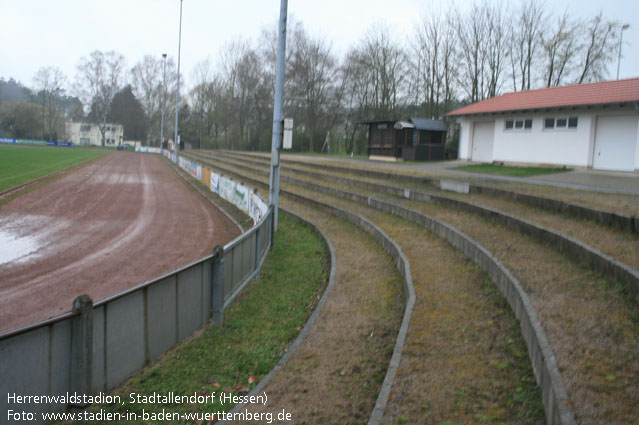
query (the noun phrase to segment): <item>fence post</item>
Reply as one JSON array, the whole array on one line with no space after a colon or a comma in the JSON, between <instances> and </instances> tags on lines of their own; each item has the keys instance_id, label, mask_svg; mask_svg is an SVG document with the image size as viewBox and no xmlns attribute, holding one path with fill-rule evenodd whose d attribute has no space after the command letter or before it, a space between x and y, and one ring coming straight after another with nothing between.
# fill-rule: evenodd
<instances>
[{"instance_id":1,"label":"fence post","mask_svg":"<svg viewBox=\"0 0 639 425\"><path fill-rule=\"evenodd\" d=\"M255 262L254 269L257 270L259 266L261 258L261 226L256 229L255 236L256 245L255 252Z\"/></svg>"},{"instance_id":2,"label":"fence post","mask_svg":"<svg viewBox=\"0 0 639 425\"><path fill-rule=\"evenodd\" d=\"M214 325L221 326L223 322L224 290L223 270L224 260L224 250L223 246L219 245L214 248L214 256L212 264L211 284L212 286L212 321Z\"/></svg>"},{"instance_id":3,"label":"fence post","mask_svg":"<svg viewBox=\"0 0 639 425\"><path fill-rule=\"evenodd\" d=\"M271 238L269 242L269 250L273 248L274 244L275 223L275 214L274 207L270 205L269 212L271 214L270 225L270 238Z\"/></svg>"},{"instance_id":4,"label":"fence post","mask_svg":"<svg viewBox=\"0 0 639 425\"><path fill-rule=\"evenodd\" d=\"M93 303L91 299L88 295L80 295L73 302L73 312L77 314L72 318L71 331L71 371L70 382L72 392L82 395L91 395L92 361L93 340L92 336L93 324L92 318L93 310ZM86 404L70 404L69 407L86 407Z\"/></svg>"}]
</instances>

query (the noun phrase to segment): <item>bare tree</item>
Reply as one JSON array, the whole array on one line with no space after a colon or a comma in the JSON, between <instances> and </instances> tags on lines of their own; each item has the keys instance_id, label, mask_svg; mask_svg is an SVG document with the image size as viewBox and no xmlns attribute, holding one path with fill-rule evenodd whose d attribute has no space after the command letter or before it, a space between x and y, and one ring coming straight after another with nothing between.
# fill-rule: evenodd
<instances>
[{"instance_id":1,"label":"bare tree","mask_svg":"<svg viewBox=\"0 0 639 425\"><path fill-rule=\"evenodd\" d=\"M459 83L467 95L470 102L476 102L485 98L485 63L484 46L487 41L486 20L486 13L482 12L482 7L474 3L468 15L457 14L455 22L456 31L459 44L459 60L460 64Z\"/></svg>"},{"instance_id":2,"label":"bare tree","mask_svg":"<svg viewBox=\"0 0 639 425\"><path fill-rule=\"evenodd\" d=\"M224 112L220 117L222 129L224 136L224 146L233 149L236 147L236 140L237 134L231 134L235 132L233 128L236 121L236 112L237 108L236 99L237 84L240 62L243 56L250 48L249 43L245 40L237 39L225 44L220 52L220 77L222 82L224 94L223 106Z\"/></svg>"},{"instance_id":3,"label":"bare tree","mask_svg":"<svg viewBox=\"0 0 639 425\"><path fill-rule=\"evenodd\" d=\"M543 76L546 87L557 86L561 85L562 81L571 74L575 66L574 62L578 53L578 42L577 37L580 26L579 22L571 19L568 13L564 13L556 22L555 26L547 30L546 34L542 35L545 63Z\"/></svg>"},{"instance_id":4,"label":"bare tree","mask_svg":"<svg viewBox=\"0 0 639 425\"><path fill-rule=\"evenodd\" d=\"M581 61L582 64L579 76L576 82L580 84L586 82L599 80L605 77L607 70L607 66L615 57L615 52L614 48L618 39L620 26L618 22L604 20L601 12L590 21L586 29L586 39L582 48Z\"/></svg>"},{"instance_id":5,"label":"bare tree","mask_svg":"<svg viewBox=\"0 0 639 425\"><path fill-rule=\"evenodd\" d=\"M195 85L189 94L189 99L191 107L191 122L196 138L195 142L196 146L200 147L211 140L217 109L217 100L220 89L213 76L210 59L208 58L199 62L195 65L192 77Z\"/></svg>"},{"instance_id":6,"label":"bare tree","mask_svg":"<svg viewBox=\"0 0 639 425\"><path fill-rule=\"evenodd\" d=\"M453 97L454 81L456 77L454 62L457 51L457 36L455 29L454 16L450 13L444 15L440 12L435 12L422 17L415 31L416 36L413 41L413 54L410 59L412 76L410 91L413 97L413 102L418 105L423 105L425 115L429 117L439 117L448 110Z\"/></svg>"},{"instance_id":7,"label":"bare tree","mask_svg":"<svg viewBox=\"0 0 639 425\"><path fill-rule=\"evenodd\" d=\"M45 140L55 140L64 135L60 134L65 130L60 126L61 120L61 103L64 92L63 86L67 80L60 68L48 67L43 67L38 70L33 79L35 92L39 101L41 112L41 137Z\"/></svg>"},{"instance_id":8,"label":"bare tree","mask_svg":"<svg viewBox=\"0 0 639 425\"><path fill-rule=\"evenodd\" d=\"M485 97L495 97L500 91L506 58L507 44L507 17L508 15L507 6L500 2L490 4L484 3L481 12L485 15L484 19L486 32L486 41L484 45L484 52L487 76L486 76Z\"/></svg>"},{"instance_id":9,"label":"bare tree","mask_svg":"<svg viewBox=\"0 0 639 425\"><path fill-rule=\"evenodd\" d=\"M522 0L517 19L513 19L510 34L510 57L513 87L513 91L522 90L528 90L532 88L534 83L533 73L535 60L537 59L540 52L541 40L541 34L545 31L543 27L545 16L542 4L535 0Z\"/></svg>"},{"instance_id":10,"label":"bare tree","mask_svg":"<svg viewBox=\"0 0 639 425\"><path fill-rule=\"evenodd\" d=\"M360 58L360 52L354 47L348 54L339 72L341 83L341 90L343 94L343 110L344 112L343 131L346 137L346 144L345 148L347 153L353 153L356 149L355 139L359 126L359 122L369 119L373 116L373 110L371 98L371 93L372 89L368 79L368 70L363 66L363 62ZM361 152L359 145L357 151Z\"/></svg>"},{"instance_id":11,"label":"bare tree","mask_svg":"<svg viewBox=\"0 0 639 425\"><path fill-rule=\"evenodd\" d=\"M388 117L393 114L397 113L398 109L403 106L407 97L408 77L408 65L406 52L392 36L389 28L380 22L370 27L361 41L354 56L360 62L359 77L364 79L370 86L367 91L370 95L369 100L374 118Z\"/></svg>"},{"instance_id":12,"label":"bare tree","mask_svg":"<svg viewBox=\"0 0 639 425\"><path fill-rule=\"evenodd\" d=\"M337 118L339 98L339 93L336 85L337 59L332 55L330 47L324 40L310 37L300 23L294 29L290 47L291 51L287 75L289 105L288 110L293 112L298 128L302 128L302 133L308 141L308 147L309 151L317 150Z\"/></svg>"},{"instance_id":13,"label":"bare tree","mask_svg":"<svg viewBox=\"0 0 639 425\"><path fill-rule=\"evenodd\" d=\"M96 50L91 53L88 57L82 57L77 67L76 84L76 88L78 95L85 105L90 105L91 109L91 116L93 120L98 126L102 136L102 146L105 145L106 122L110 106L114 96L120 90L125 63L124 57L120 54L113 51L103 52Z\"/></svg>"}]
</instances>

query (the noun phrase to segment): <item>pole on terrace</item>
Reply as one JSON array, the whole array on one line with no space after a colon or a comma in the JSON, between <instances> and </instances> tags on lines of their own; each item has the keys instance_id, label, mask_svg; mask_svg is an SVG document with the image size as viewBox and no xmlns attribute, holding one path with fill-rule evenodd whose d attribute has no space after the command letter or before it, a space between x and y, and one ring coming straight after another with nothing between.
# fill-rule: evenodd
<instances>
[{"instance_id":1,"label":"pole on terrace","mask_svg":"<svg viewBox=\"0 0 639 425\"><path fill-rule=\"evenodd\" d=\"M280 150L282 146L283 120L283 112L282 114L283 102L285 63L286 37L287 7L287 0L281 0L278 36L278 43L276 73L275 90L273 122L272 148L271 153L271 167L269 191L269 203L274 206L274 219L273 230L277 231L279 198L280 168Z\"/></svg>"},{"instance_id":2,"label":"pole on terrace","mask_svg":"<svg viewBox=\"0 0 639 425\"><path fill-rule=\"evenodd\" d=\"M180 64L181 42L181 37L182 15L182 5L183 1L180 0L180 15L179 34L178 57L177 79L176 98L176 107L175 124L174 147L174 162L177 163L179 147L178 136L178 124L179 110L180 88Z\"/></svg>"}]
</instances>

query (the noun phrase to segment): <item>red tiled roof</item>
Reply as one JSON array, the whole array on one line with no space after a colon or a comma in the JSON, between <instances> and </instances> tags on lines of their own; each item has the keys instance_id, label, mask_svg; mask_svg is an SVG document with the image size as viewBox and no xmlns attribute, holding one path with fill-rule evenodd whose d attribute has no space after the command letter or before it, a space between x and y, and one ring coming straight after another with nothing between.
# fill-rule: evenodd
<instances>
[{"instance_id":1,"label":"red tiled roof","mask_svg":"<svg viewBox=\"0 0 639 425\"><path fill-rule=\"evenodd\" d=\"M523 110L572 106L581 106L632 102L639 101L639 78L628 79L548 88L510 93L498 96L466 106L448 113L447 115L464 115Z\"/></svg>"}]
</instances>

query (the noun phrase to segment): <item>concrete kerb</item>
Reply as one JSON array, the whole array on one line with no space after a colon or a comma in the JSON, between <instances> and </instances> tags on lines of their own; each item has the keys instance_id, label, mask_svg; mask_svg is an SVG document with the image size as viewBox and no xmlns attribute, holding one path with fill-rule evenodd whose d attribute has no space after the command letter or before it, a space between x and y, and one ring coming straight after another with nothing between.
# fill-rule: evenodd
<instances>
[{"instance_id":1,"label":"concrete kerb","mask_svg":"<svg viewBox=\"0 0 639 425\"><path fill-rule=\"evenodd\" d=\"M560 232L542 226L521 218L513 216L504 212L494 209L450 198L430 196L433 201L446 205L450 205L501 223L510 228L532 237L543 243L551 243L561 252L566 253L575 259L589 266L611 280L620 282L632 298L639 299L639 272L607 255L584 243Z\"/></svg>"},{"instance_id":2,"label":"concrete kerb","mask_svg":"<svg viewBox=\"0 0 639 425\"><path fill-rule=\"evenodd\" d=\"M491 188L461 180L456 181L426 178L378 171L317 164L301 161L286 159L289 163L305 165L309 167L347 172L365 176L389 179L411 183L427 183L443 190L452 185L456 187L458 183L467 187L471 193L484 193L496 196L505 196L534 206L552 211L564 213L580 219L591 220L603 225L614 227L631 232L639 233L639 217L631 216L571 203L550 198L533 195L524 194L508 190ZM238 158L228 152L221 155L230 158ZM257 165L258 161L249 161L247 161Z\"/></svg>"},{"instance_id":3,"label":"concrete kerb","mask_svg":"<svg viewBox=\"0 0 639 425\"><path fill-rule=\"evenodd\" d=\"M303 203L309 204L329 210L335 215L348 221L360 227L373 236L376 241L381 244L383 248L396 262L396 266L404 279L404 292L406 304L401 326L399 330L391 359L375 405L368 422L369 425L376 425L381 423L399 365L415 301L415 295L409 263L400 247L377 226L373 223L358 215L302 196L289 191L281 190L282 193ZM256 180L241 175L243 179L254 183L265 184ZM218 167L218 169L240 177L237 173ZM258 386L253 391L260 393L264 386ZM231 412L239 411L242 407L236 407ZM260 384L265 384L264 379Z\"/></svg>"},{"instance_id":4,"label":"concrete kerb","mask_svg":"<svg viewBox=\"0 0 639 425\"><path fill-rule=\"evenodd\" d=\"M518 280L503 264L480 244L454 227L421 213L389 203L370 198L369 203L371 207L398 215L425 227L446 240L453 246L465 254L488 273L494 283L508 302L515 315L520 322L520 327L528 348L529 355L538 384L542 390L547 425L571 425L576 423L565 388L550 345L531 302Z\"/></svg>"},{"instance_id":5,"label":"concrete kerb","mask_svg":"<svg viewBox=\"0 0 639 425\"><path fill-rule=\"evenodd\" d=\"M621 282L628 293L635 299L639 299L639 272L607 255L581 242L562 233L536 224L527 220L519 218L498 210L456 199L419 191L392 187L380 184L338 177L333 178L343 183L357 184L370 189L382 191L397 196L421 201L434 202L463 209L467 211L496 221L510 228L533 237L544 243L552 243L560 252L564 252L579 261L583 262L611 280ZM281 175L281 179L306 188L356 201L362 202L367 198L361 195L311 183L293 177ZM320 178L322 174L302 171L300 172ZM249 170L256 173L263 173L263 171L245 167Z\"/></svg>"},{"instance_id":6,"label":"concrete kerb","mask_svg":"<svg viewBox=\"0 0 639 425\"><path fill-rule=\"evenodd\" d=\"M555 199L531 195L510 191L478 185L470 185L470 192L498 197L504 197L536 207L556 212L563 213L585 220L590 220L606 226L614 227L626 231L633 233L639 233L639 218L625 214L588 207Z\"/></svg>"},{"instance_id":7,"label":"concrete kerb","mask_svg":"<svg viewBox=\"0 0 639 425\"><path fill-rule=\"evenodd\" d=\"M302 202L326 209L338 217L342 218L358 226L371 235L395 261L398 270L404 279L403 289L406 303L402 323L398 332L395 345L388 368L374 407L367 425L376 425L381 423L390 395L396 374L399 367L408 329L412 316L415 300L415 293L412 280L412 276L409 263L399 246L375 224L357 214L346 211L294 193L282 190L283 193Z\"/></svg>"},{"instance_id":8,"label":"concrete kerb","mask_svg":"<svg viewBox=\"0 0 639 425\"><path fill-rule=\"evenodd\" d=\"M530 300L521 287L520 283L502 263L477 242L454 227L421 213L389 203L368 197L366 203L374 208L395 214L422 225L447 241L466 255L486 271L507 301L518 320L528 348L529 355L538 384L542 390L542 395L547 424L552 425L572 425L576 423L565 388L550 345ZM307 199L289 192L285 192L297 198ZM318 201L309 200L313 203L321 205ZM376 408L373 413L379 414Z\"/></svg>"},{"instance_id":9,"label":"concrete kerb","mask_svg":"<svg viewBox=\"0 0 639 425\"><path fill-rule=\"evenodd\" d=\"M288 348L285 354L276 365L260 382L254 389L249 392L248 396L255 396L262 393L265 387L268 383L286 364L290 358L301 344L306 338L310 332L322 311L330 293L335 284L336 270L336 258L334 248L330 241L323 231L314 223L284 208L283 208L279 209L289 214L315 231L322 239L329 252L331 264L328 283L316 307L298 336ZM241 411L246 407L245 403L238 404L231 410L231 414ZM219 424L224 425L228 421L220 421Z\"/></svg>"}]
</instances>

